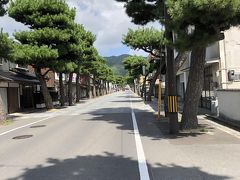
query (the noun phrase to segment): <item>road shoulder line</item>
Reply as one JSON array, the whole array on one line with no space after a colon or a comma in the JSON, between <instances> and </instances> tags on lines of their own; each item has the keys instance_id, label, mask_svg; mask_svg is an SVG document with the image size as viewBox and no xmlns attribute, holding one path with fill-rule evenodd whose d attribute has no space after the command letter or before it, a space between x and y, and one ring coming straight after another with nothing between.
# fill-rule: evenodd
<instances>
[{"instance_id":1,"label":"road shoulder line","mask_svg":"<svg viewBox=\"0 0 240 180\"><path fill-rule=\"evenodd\" d=\"M46 118L30 123L19 127L3 132L4 133L0 133L0 136L2 136L9 133L17 130L20 129L30 126L34 124L36 124L40 122L42 122L49 119L54 117L55 116L51 116Z\"/></svg>"},{"instance_id":2,"label":"road shoulder line","mask_svg":"<svg viewBox=\"0 0 240 180\"><path fill-rule=\"evenodd\" d=\"M140 135L137 123L136 118L133 107L131 96L130 95L131 111L132 119L134 131L134 134L136 146L138 159L138 164L140 176L140 180L150 180L148 169L146 161L145 154L143 149L143 145L142 144Z\"/></svg>"}]
</instances>

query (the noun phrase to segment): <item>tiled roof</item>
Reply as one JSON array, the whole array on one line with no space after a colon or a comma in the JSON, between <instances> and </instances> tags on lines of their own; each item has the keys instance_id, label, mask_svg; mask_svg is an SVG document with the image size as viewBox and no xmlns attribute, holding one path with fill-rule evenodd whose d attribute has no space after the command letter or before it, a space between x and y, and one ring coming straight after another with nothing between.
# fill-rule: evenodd
<instances>
[{"instance_id":1,"label":"tiled roof","mask_svg":"<svg viewBox=\"0 0 240 180\"><path fill-rule=\"evenodd\" d=\"M15 82L26 83L35 84L39 84L39 80L37 80L36 75L28 72L6 71L4 71L0 70L0 80L2 80L10 82Z\"/></svg>"}]
</instances>

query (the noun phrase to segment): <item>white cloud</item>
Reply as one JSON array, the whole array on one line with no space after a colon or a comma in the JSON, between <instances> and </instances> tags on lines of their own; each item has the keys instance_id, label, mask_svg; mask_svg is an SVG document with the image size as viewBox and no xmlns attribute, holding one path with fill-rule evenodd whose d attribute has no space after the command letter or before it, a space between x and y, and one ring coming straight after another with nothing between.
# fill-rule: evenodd
<instances>
[{"instance_id":1,"label":"white cloud","mask_svg":"<svg viewBox=\"0 0 240 180\"><path fill-rule=\"evenodd\" d=\"M21 30L26 30L28 29L27 26L24 25L18 22L17 22L13 19L8 16L3 16L5 17L0 17L0 27L3 28L4 33L5 32L9 32L7 33L11 36L14 32Z\"/></svg>"},{"instance_id":2,"label":"white cloud","mask_svg":"<svg viewBox=\"0 0 240 180\"><path fill-rule=\"evenodd\" d=\"M97 37L95 44L100 53L104 53L101 55L106 55L105 53L110 49L118 49L123 46L121 42L123 34L127 34L129 28L136 29L138 26L132 23L130 18L126 15L125 10L122 3L117 2L114 0L80 0L82 1L76 0L68 0L68 2L71 7L75 7L77 11L76 22L84 25L86 29L92 31ZM138 54L146 56L147 53L140 51L129 50L129 54ZM162 27L157 23L150 23L146 26L153 26L160 29Z\"/></svg>"},{"instance_id":3,"label":"white cloud","mask_svg":"<svg viewBox=\"0 0 240 180\"><path fill-rule=\"evenodd\" d=\"M133 55L141 56L146 57L149 55L149 54L145 52L142 50L134 50L130 49L128 54Z\"/></svg>"},{"instance_id":4,"label":"white cloud","mask_svg":"<svg viewBox=\"0 0 240 180\"><path fill-rule=\"evenodd\" d=\"M127 33L128 28L133 28L138 26L132 24L130 19L125 13L122 2L121 4L113 0L107 0L103 1L95 0L82 0L81 2L76 0L67 0L71 7L75 7L77 11L76 22L84 25L87 29L91 31L97 36L97 40L95 43L95 45L100 52L107 52L108 49L114 48L118 48L122 46L121 39L122 41L122 35Z\"/></svg>"},{"instance_id":5,"label":"white cloud","mask_svg":"<svg viewBox=\"0 0 240 180\"><path fill-rule=\"evenodd\" d=\"M86 29L92 32L96 35L97 39L95 43L96 48L97 48L101 55L105 56L108 55L115 55L106 53L108 52L112 53L111 49L119 49L123 46L121 42L123 34L127 33L129 28L136 29L138 26L131 23L131 19L126 15L125 10L122 3L117 2L114 0L66 0L70 7L74 7L77 11L76 16L76 23L83 24ZM14 31L27 30L26 26L16 22L12 19L6 16L0 18L0 25L3 27L4 31L9 32L11 35ZM149 23L148 26L154 25L153 26L158 28L162 27L157 23ZM136 51L135 54L145 54L140 51ZM133 49L128 53L134 54Z\"/></svg>"}]
</instances>

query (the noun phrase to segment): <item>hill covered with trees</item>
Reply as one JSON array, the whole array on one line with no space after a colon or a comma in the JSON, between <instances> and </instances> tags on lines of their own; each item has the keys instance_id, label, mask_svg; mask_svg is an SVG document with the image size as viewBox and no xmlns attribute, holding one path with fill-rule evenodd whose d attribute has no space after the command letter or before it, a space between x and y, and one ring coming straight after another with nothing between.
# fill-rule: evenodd
<instances>
[{"instance_id":1,"label":"hill covered with trees","mask_svg":"<svg viewBox=\"0 0 240 180\"><path fill-rule=\"evenodd\" d=\"M104 58L109 66L110 66L114 74L114 75L125 76L127 75L127 71L124 68L124 66L122 62L123 62L124 58L131 56L127 54L122 54L124 55L116 56L104 57Z\"/></svg>"}]
</instances>

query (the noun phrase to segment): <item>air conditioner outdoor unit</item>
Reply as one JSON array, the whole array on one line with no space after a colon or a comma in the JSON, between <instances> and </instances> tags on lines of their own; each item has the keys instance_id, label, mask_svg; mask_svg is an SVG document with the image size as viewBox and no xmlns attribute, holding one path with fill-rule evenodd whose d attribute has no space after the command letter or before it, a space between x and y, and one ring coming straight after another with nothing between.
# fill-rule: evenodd
<instances>
[{"instance_id":1,"label":"air conditioner outdoor unit","mask_svg":"<svg viewBox=\"0 0 240 180\"><path fill-rule=\"evenodd\" d=\"M235 72L235 70L229 70L228 73L228 80L231 81L240 81L240 72Z\"/></svg>"}]
</instances>

